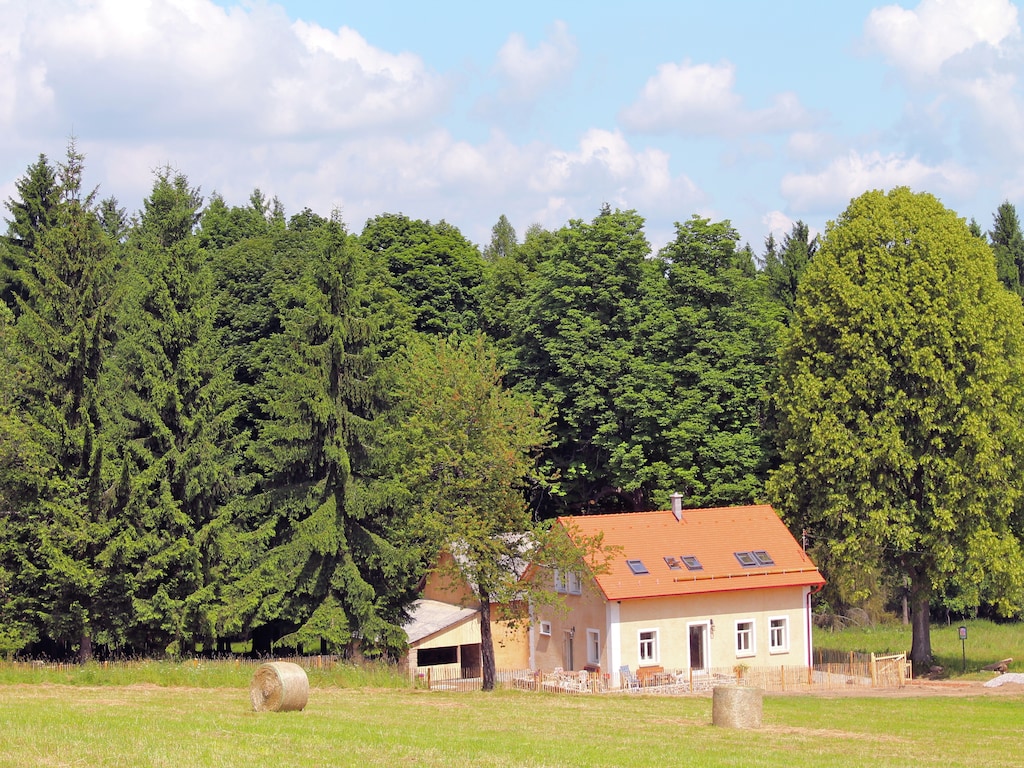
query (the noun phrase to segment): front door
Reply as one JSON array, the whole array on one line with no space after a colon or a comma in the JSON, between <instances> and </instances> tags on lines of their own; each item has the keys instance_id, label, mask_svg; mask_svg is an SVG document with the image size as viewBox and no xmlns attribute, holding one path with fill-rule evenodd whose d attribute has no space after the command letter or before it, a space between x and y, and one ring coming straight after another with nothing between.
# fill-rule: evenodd
<instances>
[{"instance_id":1,"label":"front door","mask_svg":"<svg viewBox=\"0 0 1024 768\"><path fill-rule=\"evenodd\" d=\"M569 631L564 631L563 656L563 663L565 671L570 671L574 670L573 637L575 632Z\"/></svg>"},{"instance_id":2,"label":"front door","mask_svg":"<svg viewBox=\"0 0 1024 768\"><path fill-rule=\"evenodd\" d=\"M689 642L689 667L692 672L707 672L709 668L708 629L708 623L688 624Z\"/></svg>"}]
</instances>

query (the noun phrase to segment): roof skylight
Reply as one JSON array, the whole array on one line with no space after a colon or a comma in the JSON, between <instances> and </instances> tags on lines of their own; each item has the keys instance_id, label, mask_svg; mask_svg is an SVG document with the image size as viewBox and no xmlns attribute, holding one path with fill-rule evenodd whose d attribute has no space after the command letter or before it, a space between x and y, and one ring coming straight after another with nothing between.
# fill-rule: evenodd
<instances>
[{"instance_id":1,"label":"roof skylight","mask_svg":"<svg viewBox=\"0 0 1024 768\"><path fill-rule=\"evenodd\" d=\"M748 551L743 551L741 552L735 552L734 554L740 565L746 568L749 567L757 567L759 564L752 553Z\"/></svg>"},{"instance_id":2,"label":"roof skylight","mask_svg":"<svg viewBox=\"0 0 1024 768\"><path fill-rule=\"evenodd\" d=\"M648 574L649 572L647 568L641 560L637 559L627 559L626 563L634 575Z\"/></svg>"},{"instance_id":3,"label":"roof skylight","mask_svg":"<svg viewBox=\"0 0 1024 768\"><path fill-rule=\"evenodd\" d=\"M698 570L703 570L703 567L697 557L692 555L688 555L681 558L685 566L691 571Z\"/></svg>"},{"instance_id":4,"label":"roof skylight","mask_svg":"<svg viewBox=\"0 0 1024 768\"><path fill-rule=\"evenodd\" d=\"M764 550L756 550L751 553L760 565L773 565L775 560Z\"/></svg>"}]
</instances>

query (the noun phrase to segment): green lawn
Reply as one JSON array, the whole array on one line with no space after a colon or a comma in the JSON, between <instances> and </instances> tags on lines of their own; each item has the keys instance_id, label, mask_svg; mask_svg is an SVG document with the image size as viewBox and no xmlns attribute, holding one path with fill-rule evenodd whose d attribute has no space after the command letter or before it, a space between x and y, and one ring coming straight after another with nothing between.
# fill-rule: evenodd
<instances>
[{"instance_id":1,"label":"green lawn","mask_svg":"<svg viewBox=\"0 0 1024 768\"><path fill-rule=\"evenodd\" d=\"M983 666L1008 658L1014 659L1008 671L1024 673L1024 623L995 623L983 619L963 622L933 623L931 634L932 651L937 664L944 666L947 677L986 680L992 677L992 672L981 671ZM813 639L814 647L879 654L910 652L912 636L910 626L894 623L872 627L850 628L835 633L815 629ZM967 627L967 640L962 644L958 635L961 624ZM966 677L962 674L966 654Z\"/></svg>"},{"instance_id":2,"label":"green lawn","mask_svg":"<svg viewBox=\"0 0 1024 768\"><path fill-rule=\"evenodd\" d=\"M741 732L711 726L711 697L565 696L514 691L451 693L411 689L405 679L384 665L309 670L311 696L304 712L255 714L249 706L248 685L255 668L238 662L147 662L108 666L93 664L57 669L0 663L0 767L63 766L273 767L348 766L766 766L773 768L896 766L948 768L958 766L1024 766L1024 691L962 696L764 696L764 728ZM991 679L980 666L1012 655L1017 671L1024 669L1024 627L970 621L967 642L968 679ZM818 647L882 653L909 649L910 628L888 625L814 635ZM960 675L959 624L933 627L933 650L953 678Z\"/></svg>"},{"instance_id":3,"label":"green lawn","mask_svg":"<svg viewBox=\"0 0 1024 768\"><path fill-rule=\"evenodd\" d=\"M460 694L384 688L314 687L304 712L254 714L250 708L247 688L177 688L152 685L74 686L36 683L0 685L0 766L23 768L30 766L460 766L766 766L792 768L832 766L904 766L916 768L960 766L1019 766L1024 764L1024 695L916 698L765 696L763 728L752 732L712 727L710 697L566 696L509 691Z\"/></svg>"}]
</instances>

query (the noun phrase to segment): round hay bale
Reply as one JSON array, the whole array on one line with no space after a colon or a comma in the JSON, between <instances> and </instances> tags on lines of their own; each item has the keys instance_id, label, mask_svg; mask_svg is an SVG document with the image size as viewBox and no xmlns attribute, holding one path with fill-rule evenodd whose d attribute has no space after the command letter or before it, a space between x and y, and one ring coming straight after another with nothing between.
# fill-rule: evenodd
<instances>
[{"instance_id":1,"label":"round hay bale","mask_svg":"<svg viewBox=\"0 0 1024 768\"><path fill-rule=\"evenodd\" d=\"M713 688L713 725L722 727L748 729L761 728L763 710L762 691L758 688L742 686L722 686Z\"/></svg>"},{"instance_id":2,"label":"round hay bale","mask_svg":"<svg viewBox=\"0 0 1024 768\"><path fill-rule=\"evenodd\" d=\"M263 664L256 670L250 685L250 696L254 712L269 711L301 711L308 702L309 684L305 670L299 665L288 662L272 662Z\"/></svg>"}]
</instances>

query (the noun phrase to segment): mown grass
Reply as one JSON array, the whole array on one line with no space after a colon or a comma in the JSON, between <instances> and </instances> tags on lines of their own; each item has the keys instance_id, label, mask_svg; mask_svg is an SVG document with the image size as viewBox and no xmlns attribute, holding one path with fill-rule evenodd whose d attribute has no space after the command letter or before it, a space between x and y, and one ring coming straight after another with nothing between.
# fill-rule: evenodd
<instances>
[{"instance_id":1,"label":"mown grass","mask_svg":"<svg viewBox=\"0 0 1024 768\"><path fill-rule=\"evenodd\" d=\"M92 662L80 665L61 665L55 668L45 664L16 664L0 661L0 684L57 684L77 686L117 686L147 684L165 687L192 687L205 688L228 687L247 687L256 669L257 664L234 661L193 659L184 661L144 660L112 663ZM391 665L367 663L363 664L338 663L319 668L312 666L306 670L311 687L357 688L361 687L392 688L411 687L408 678Z\"/></svg>"},{"instance_id":2,"label":"mown grass","mask_svg":"<svg viewBox=\"0 0 1024 768\"><path fill-rule=\"evenodd\" d=\"M990 679L993 673L984 671L982 667L1007 658L1015 659L1009 666L1009 671L1024 672L1024 625L1017 623L995 623L984 619L947 624L933 623L931 631L932 649L936 664L942 666L947 676L965 679ZM910 626L894 623L867 627L848 628L837 632L815 629L813 637L814 647L868 653L888 654L911 651L912 631ZM967 626L967 640L961 645L959 630L960 625ZM962 671L966 655L966 674Z\"/></svg>"},{"instance_id":3,"label":"mown grass","mask_svg":"<svg viewBox=\"0 0 1024 768\"><path fill-rule=\"evenodd\" d=\"M712 727L712 699L707 696L656 697L632 695L570 696L512 691L457 693L417 690L391 666L342 664L308 671L312 690L304 712L252 713L247 688L256 667L242 663L193 661L104 665L96 663L60 669L0 663L0 768L35 766L194 766L198 768L259 765L302 768L313 766L648 766L667 763L698 766L889 767L1021 766L1020 745L1024 737L1024 692L1000 690L989 695L920 697L904 695L764 696L764 728L741 731ZM968 622L968 677L989 678L979 667L998 658L1024 658L1024 634L1020 625ZM879 654L909 649L910 627L888 626L815 633L816 645ZM959 625L933 627L933 648L941 662L959 673Z\"/></svg>"},{"instance_id":4,"label":"mown grass","mask_svg":"<svg viewBox=\"0 0 1024 768\"><path fill-rule=\"evenodd\" d=\"M624 694L574 697L512 691L451 693L389 688L317 688L303 712L253 714L245 688L178 688L149 685L111 686L40 685L0 685L0 767L51 766L183 766L210 767L265 766L645 766L657 765L806 767L899 766L918 768L961 766L1019 766L1024 696L1010 695L946 698L842 698L766 696L763 729L732 731L711 726L712 700L708 697L650 697Z\"/></svg>"}]
</instances>

